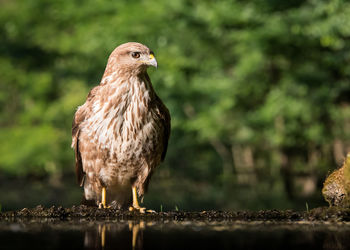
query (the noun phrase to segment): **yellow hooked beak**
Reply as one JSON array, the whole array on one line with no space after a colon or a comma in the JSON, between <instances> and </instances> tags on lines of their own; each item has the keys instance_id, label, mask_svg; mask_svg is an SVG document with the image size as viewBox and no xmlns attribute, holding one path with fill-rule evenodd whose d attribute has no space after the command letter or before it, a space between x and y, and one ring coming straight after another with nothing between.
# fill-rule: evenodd
<instances>
[{"instance_id":1,"label":"yellow hooked beak","mask_svg":"<svg viewBox=\"0 0 350 250\"><path fill-rule=\"evenodd\" d=\"M157 66L157 62L153 53L150 53L148 63L147 64L151 66L154 66L156 69L158 65Z\"/></svg>"}]
</instances>

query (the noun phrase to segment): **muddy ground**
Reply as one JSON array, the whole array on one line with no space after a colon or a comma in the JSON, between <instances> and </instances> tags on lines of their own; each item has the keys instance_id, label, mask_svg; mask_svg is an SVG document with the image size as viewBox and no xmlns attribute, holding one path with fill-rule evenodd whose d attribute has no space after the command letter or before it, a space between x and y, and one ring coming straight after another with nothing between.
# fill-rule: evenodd
<instances>
[{"instance_id":1,"label":"muddy ground","mask_svg":"<svg viewBox=\"0 0 350 250\"><path fill-rule=\"evenodd\" d=\"M47 208L40 205L34 208L25 208L15 211L8 211L0 213L0 220L6 221L6 220L30 218L53 218L65 220L74 219L98 220L105 219L136 220L162 221L166 220L175 221L258 221L279 221L283 222L298 221L323 221L346 222L350 222L350 209L346 209L334 207L322 207L313 209L309 211L297 211L287 210L283 211L277 210L251 211L208 211L194 212L178 211L158 212L142 214L138 212L133 211L109 209L99 209L95 207L88 207L83 205L66 208L54 206Z\"/></svg>"}]
</instances>

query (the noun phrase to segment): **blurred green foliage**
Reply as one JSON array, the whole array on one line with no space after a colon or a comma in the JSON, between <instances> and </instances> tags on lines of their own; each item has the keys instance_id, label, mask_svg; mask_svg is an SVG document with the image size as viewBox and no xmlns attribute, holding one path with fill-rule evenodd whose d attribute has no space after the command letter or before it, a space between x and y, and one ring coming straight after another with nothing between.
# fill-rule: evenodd
<instances>
[{"instance_id":1,"label":"blurred green foliage","mask_svg":"<svg viewBox=\"0 0 350 250\"><path fill-rule=\"evenodd\" d=\"M154 49L160 68L149 72L156 90L171 111L172 119L172 133L166 161L157 172L151 185L148 198L155 207L178 204L181 208L211 207L218 208L243 208L292 207L296 198L318 195L322 181L327 172L341 163L346 151L350 149L350 2L341 0L269 1L252 0L194 1L185 0L163 1L153 0L143 1L71 0L49 1L2 0L0 4L0 173L4 176L59 176L73 172L73 153L70 147L70 126L76 107L84 102L89 89L100 82L109 53L118 45L128 41L138 41Z\"/></svg>"}]
</instances>

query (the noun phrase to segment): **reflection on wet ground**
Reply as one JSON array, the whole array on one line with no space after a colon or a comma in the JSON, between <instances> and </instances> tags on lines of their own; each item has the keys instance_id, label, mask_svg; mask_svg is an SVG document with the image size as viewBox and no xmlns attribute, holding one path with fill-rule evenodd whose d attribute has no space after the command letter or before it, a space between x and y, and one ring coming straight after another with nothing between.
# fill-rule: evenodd
<instances>
[{"instance_id":1,"label":"reflection on wet ground","mask_svg":"<svg viewBox=\"0 0 350 250\"><path fill-rule=\"evenodd\" d=\"M72 220L62 221L53 219L0 221L0 249L24 249L28 248L39 249L168 249L299 249L307 248L312 249L350 249L350 223L338 223L288 222L284 223L268 222L256 222L226 221L218 222L188 221L134 221L112 220L102 221Z\"/></svg>"}]
</instances>

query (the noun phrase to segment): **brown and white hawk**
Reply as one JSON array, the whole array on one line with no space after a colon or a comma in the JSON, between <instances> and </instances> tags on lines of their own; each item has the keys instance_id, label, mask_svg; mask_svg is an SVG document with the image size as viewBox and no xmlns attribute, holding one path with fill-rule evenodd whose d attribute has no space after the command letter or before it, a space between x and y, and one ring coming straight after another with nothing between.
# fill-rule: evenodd
<instances>
[{"instance_id":1,"label":"brown and white hawk","mask_svg":"<svg viewBox=\"0 0 350 250\"><path fill-rule=\"evenodd\" d=\"M78 182L84 187L84 196L86 201L92 201L101 207L107 207L113 205L118 208L128 207L142 212L146 211L138 205L137 195L142 197L147 189L150 178L155 169L165 157L170 133L170 118L169 111L154 91L151 81L147 73L147 67L152 66L157 67L157 62L152 51L144 45L134 42L129 42L119 46L111 53L103 76L100 84L92 89L88 95L86 102L78 108L75 114L72 126L72 147L75 151L76 173Z\"/></svg>"}]
</instances>

